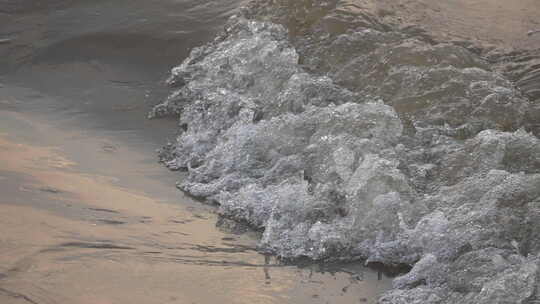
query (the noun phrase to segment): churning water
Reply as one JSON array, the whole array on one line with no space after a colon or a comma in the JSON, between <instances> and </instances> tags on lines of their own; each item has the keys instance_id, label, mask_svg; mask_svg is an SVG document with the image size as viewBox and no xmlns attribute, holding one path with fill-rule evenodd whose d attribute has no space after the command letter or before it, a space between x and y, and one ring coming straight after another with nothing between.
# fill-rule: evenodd
<instances>
[{"instance_id":1,"label":"churning water","mask_svg":"<svg viewBox=\"0 0 540 304\"><path fill-rule=\"evenodd\" d=\"M413 265L410 272L394 280L393 289L381 296L380 303L536 303L538 299L540 238L540 105L538 101L538 67L534 51L505 54L479 49L461 42L449 43L437 41L424 32L410 27L400 28L357 10L348 2L334 0L280 1L261 0L251 2L229 21L224 31L211 42L193 50L188 58L173 70L168 82L174 89L170 96L150 113L151 117L179 115L180 130L177 139L161 150L161 159L169 168L187 170L189 176L178 185L182 190L218 204L222 214L264 230L259 246L263 250L285 258L307 257L318 260L363 260L391 265Z\"/></svg>"}]
</instances>

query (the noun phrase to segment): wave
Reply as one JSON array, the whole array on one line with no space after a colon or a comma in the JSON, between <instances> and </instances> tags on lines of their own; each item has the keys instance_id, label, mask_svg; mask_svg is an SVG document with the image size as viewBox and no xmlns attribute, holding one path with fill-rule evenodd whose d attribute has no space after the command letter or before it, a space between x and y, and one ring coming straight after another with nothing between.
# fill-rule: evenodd
<instances>
[{"instance_id":1,"label":"wave","mask_svg":"<svg viewBox=\"0 0 540 304\"><path fill-rule=\"evenodd\" d=\"M160 153L161 160L172 170L188 170L187 178L178 185L183 191L219 204L221 213L264 230L259 248L285 258L307 257L319 260L347 260L360 259L392 265L406 264L414 266L410 272L394 280L394 288L381 296L380 303L534 303L537 299L540 241L540 141L534 132L540 118L533 114L539 108L490 62L460 45L436 42L422 32L409 28L399 29L383 24L368 14L351 12L350 6L340 1L261 1L252 2L237 16L230 19L225 29L214 41L195 49L181 65L173 69L169 82L174 90L167 100L153 109L150 116L179 115L180 132L177 141L166 146Z\"/></svg>"}]
</instances>

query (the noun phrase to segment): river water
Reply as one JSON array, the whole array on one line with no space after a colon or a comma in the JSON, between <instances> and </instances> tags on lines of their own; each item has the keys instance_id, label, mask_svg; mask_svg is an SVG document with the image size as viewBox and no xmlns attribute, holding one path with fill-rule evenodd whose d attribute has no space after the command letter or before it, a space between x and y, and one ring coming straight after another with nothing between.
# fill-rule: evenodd
<instances>
[{"instance_id":1,"label":"river water","mask_svg":"<svg viewBox=\"0 0 540 304\"><path fill-rule=\"evenodd\" d=\"M248 1L134 0L97 1L65 0L0 0L0 303L376 303L472 303L533 303L537 298L538 233L540 173L538 61L540 5L535 1L471 1L269 0L250 1L248 10L238 9ZM211 42L234 14L245 16L228 22L226 34L189 57L192 48ZM169 168L189 171L169 172L157 163L156 153L168 140L171 144L159 154ZM176 190L176 183L189 194L222 205L217 209ZM408 265L404 268L378 269L363 267L366 259L373 265ZM145 119L154 105L166 100L151 112L162 119ZM414 266L411 272L392 281L395 275ZM168 72L187 58L185 65ZM295 259L287 263L275 256Z\"/></svg>"}]
</instances>

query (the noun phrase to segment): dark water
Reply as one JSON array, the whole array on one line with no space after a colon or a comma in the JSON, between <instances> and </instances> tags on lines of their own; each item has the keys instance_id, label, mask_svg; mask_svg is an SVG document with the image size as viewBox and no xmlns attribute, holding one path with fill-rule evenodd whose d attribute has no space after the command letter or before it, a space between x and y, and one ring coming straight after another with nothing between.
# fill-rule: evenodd
<instances>
[{"instance_id":1,"label":"dark water","mask_svg":"<svg viewBox=\"0 0 540 304\"><path fill-rule=\"evenodd\" d=\"M63 99L56 104L33 105L83 116L93 116L89 123L110 128L146 131L149 123L141 119L149 106L164 96L162 82L170 67L184 58L192 47L199 45L208 40L220 29L224 21L238 6L238 0L222 1L5 1L0 2L0 39L5 40L0 45L0 76L3 82L37 90L42 93ZM29 99L25 104L36 103Z\"/></svg>"}]
</instances>

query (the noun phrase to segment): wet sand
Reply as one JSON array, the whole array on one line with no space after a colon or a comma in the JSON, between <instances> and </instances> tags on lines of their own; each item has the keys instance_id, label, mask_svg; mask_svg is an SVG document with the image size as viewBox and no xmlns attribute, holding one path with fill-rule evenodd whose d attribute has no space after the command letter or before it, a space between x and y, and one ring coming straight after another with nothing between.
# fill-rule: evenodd
<instances>
[{"instance_id":1,"label":"wet sand","mask_svg":"<svg viewBox=\"0 0 540 304\"><path fill-rule=\"evenodd\" d=\"M214 303L218 301L228 303L350 303L365 299L365 303L374 303L377 294L388 287L390 281L374 270L367 270L358 264L322 266L313 264L302 267L281 264L273 258L256 253L256 233L227 221L216 228L218 219L214 208L189 199L173 188L177 175L166 171L152 160L153 155L147 151L125 144L99 130L79 130L67 119L51 123L31 114L2 110L0 116L0 224L2 231L0 239L0 303Z\"/></svg>"}]
</instances>

